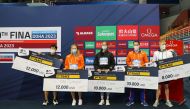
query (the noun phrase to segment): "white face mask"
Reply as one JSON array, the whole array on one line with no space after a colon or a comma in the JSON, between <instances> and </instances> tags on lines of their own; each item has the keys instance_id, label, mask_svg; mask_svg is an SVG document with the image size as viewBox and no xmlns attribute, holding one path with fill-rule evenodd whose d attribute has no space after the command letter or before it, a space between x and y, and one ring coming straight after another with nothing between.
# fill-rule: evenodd
<instances>
[{"instance_id":1,"label":"white face mask","mask_svg":"<svg viewBox=\"0 0 190 109\"><path fill-rule=\"evenodd\" d=\"M134 46L134 51L137 52L139 51L139 46Z\"/></svg>"},{"instance_id":2,"label":"white face mask","mask_svg":"<svg viewBox=\"0 0 190 109\"><path fill-rule=\"evenodd\" d=\"M52 49L50 50L51 54L53 54L57 51L53 49Z\"/></svg>"},{"instance_id":3,"label":"white face mask","mask_svg":"<svg viewBox=\"0 0 190 109\"><path fill-rule=\"evenodd\" d=\"M76 54L77 53L77 49L73 49L71 50L72 54Z\"/></svg>"},{"instance_id":4,"label":"white face mask","mask_svg":"<svg viewBox=\"0 0 190 109\"><path fill-rule=\"evenodd\" d=\"M105 50L107 49L107 46L102 46L102 49Z\"/></svg>"},{"instance_id":5,"label":"white face mask","mask_svg":"<svg viewBox=\"0 0 190 109\"><path fill-rule=\"evenodd\" d=\"M161 50L165 50L166 49L166 45L161 45L160 48Z\"/></svg>"}]
</instances>

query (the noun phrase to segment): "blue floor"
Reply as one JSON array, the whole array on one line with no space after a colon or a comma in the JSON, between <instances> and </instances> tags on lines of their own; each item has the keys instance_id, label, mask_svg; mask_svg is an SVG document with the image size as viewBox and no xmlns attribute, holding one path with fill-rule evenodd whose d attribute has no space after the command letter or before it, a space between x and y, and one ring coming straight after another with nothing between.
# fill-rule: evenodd
<instances>
[{"instance_id":1,"label":"blue floor","mask_svg":"<svg viewBox=\"0 0 190 109\"><path fill-rule=\"evenodd\" d=\"M84 106L78 106L72 107L71 105L71 101L65 100L60 100L60 104L56 106L53 106L51 103L47 106L42 106L41 104L42 102L38 100L12 100L0 101L0 109L99 109L97 108L106 109L155 109L152 107L153 101L149 102L149 106L147 107L143 107L141 104L137 103L134 105L130 107L128 107L124 104L127 102L123 101L120 101L115 99L110 101L111 105L112 106L98 106L98 100L96 101L88 101L90 102L84 101ZM171 109L190 109L190 83L189 79L184 79L184 86L185 96L186 102L182 105L179 106L178 104L174 103L174 107L170 108ZM164 101L161 101L159 107L156 109L168 109L168 107L166 106Z\"/></svg>"}]
</instances>

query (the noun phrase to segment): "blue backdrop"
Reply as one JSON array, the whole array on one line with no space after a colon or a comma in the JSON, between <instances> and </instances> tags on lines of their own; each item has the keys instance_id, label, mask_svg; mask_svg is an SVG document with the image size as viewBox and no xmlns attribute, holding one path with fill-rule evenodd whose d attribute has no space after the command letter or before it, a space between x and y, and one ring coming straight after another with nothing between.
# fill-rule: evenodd
<instances>
[{"instance_id":1,"label":"blue backdrop","mask_svg":"<svg viewBox=\"0 0 190 109\"><path fill-rule=\"evenodd\" d=\"M62 26L62 53L63 59L69 52L70 44L74 43L73 42L74 27L79 26L104 26L124 24L133 25L159 25L159 5L148 5L126 4L105 5L73 5L42 7L0 7L0 27L35 27L58 26ZM43 82L42 78L11 69L12 64L0 64L0 100L11 99L33 99L38 100L42 99L42 82ZM89 96L91 95L86 95Z\"/></svg>"}]
</instances>

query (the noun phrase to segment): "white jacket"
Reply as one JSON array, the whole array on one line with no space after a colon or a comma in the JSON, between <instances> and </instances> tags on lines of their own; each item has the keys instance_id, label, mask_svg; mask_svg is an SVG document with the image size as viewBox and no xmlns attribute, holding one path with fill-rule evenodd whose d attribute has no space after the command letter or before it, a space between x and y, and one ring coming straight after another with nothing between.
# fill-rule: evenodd
<instances>
[{"instance_id":1,"label":"white jacket","mask_svg":"<svg viewBox=\"0 0 190 109\"><path fill-rule=\"evenodd\" d=\"M168 50L164 51L155 51L153 56L153 60L156 61L157 61L165 59L172 58L173 56L172 52Z\"/></svg>"}]
</instances>

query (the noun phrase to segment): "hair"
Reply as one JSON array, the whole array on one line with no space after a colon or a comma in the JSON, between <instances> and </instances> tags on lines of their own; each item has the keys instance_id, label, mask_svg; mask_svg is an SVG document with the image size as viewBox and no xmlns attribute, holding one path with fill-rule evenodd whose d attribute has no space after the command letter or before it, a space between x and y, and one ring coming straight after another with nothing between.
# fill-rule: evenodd
<instances>
[{"instance_id":1,"label":"hair","mask_svg":"<svg viewBox=\"0 0 190 109\"><path fill-rule=\"evenodd\" d=\"M140 45L140 42L138 41L134 41L133 44L136 42Z\"/></svg>"},{"instance_id":2,"label":"hair","mask_svg":"<svg viewBox=\"0 0 190 109\"><path fill-rule=\"evenodd\" d=\"M49 47L51 48L55 48L57 51L57 46L58 45L54 44Z\"/></svg>"},{"instance_id":3,"label":"hair","mask_svg":"<svg viewBox=\"0 0 190 109\"><path fill-rule=\"evenodd\" d=\"M80 53L80 52L78 48L77 43L76 45L75 43L71 45L71 47L74 46L76 46L77 50L77 57Z\"/></svg>"},{"instance_id":4,"label":"hair","mask_svg":"<svg viewBox=\"0 0 190 109\"><path fill-rule=\"evenodd\" d=\"M107 46L109 44L105 41L104 41L101 43L106 43Z\"/></svg>"}]
</instances>

